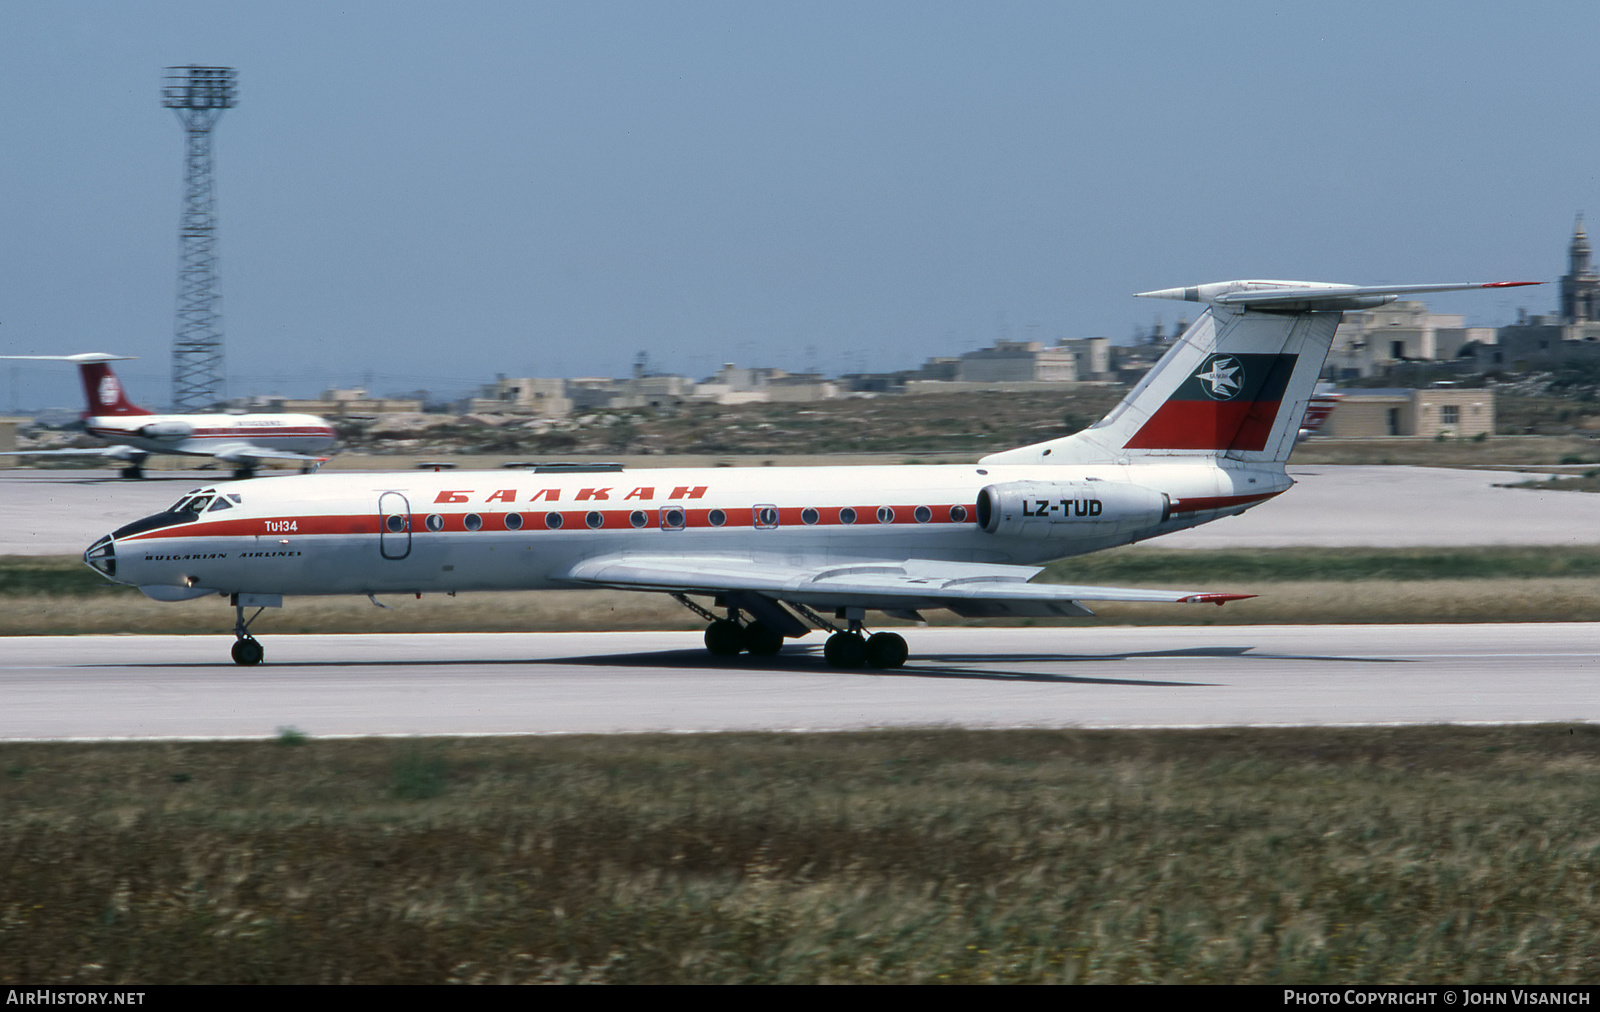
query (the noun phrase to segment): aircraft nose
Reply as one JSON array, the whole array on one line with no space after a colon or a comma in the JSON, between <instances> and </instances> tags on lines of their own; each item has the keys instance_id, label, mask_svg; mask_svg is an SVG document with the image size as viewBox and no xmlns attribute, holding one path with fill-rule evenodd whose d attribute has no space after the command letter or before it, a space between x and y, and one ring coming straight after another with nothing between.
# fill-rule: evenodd
<instances>
[{"instance_id":1,"label":"aircraft nose","mask_svg":"<svg viewBox=\"0 0 1600 1012\"><path fill-rule=\"evenodd\" d=\"M115 579L116 569L115 541L112 535L107 534L95 541L83 554L83 560L91 568L111 579Z\"/></svg>"}]
</instances>

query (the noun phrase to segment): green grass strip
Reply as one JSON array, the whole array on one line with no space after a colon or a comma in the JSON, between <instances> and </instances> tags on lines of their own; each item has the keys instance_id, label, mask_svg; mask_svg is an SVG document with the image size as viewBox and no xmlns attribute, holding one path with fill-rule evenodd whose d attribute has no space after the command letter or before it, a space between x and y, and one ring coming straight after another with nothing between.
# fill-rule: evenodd
<instances>
[{"instance_id":1,"label":"green grass strip","mask_svg":"<svg viewBox=\"0 0 1600 1012\"><path fill-rule=\"evenodd\" d=\"M1582 578L1600 576L1600 545L1586 546L1497 546L1450 548L1276 548L1248 550L1175 550L1126 548L1058 561L1048 566L1046 578L1059 582L1133 583L1164 582L1420 580L1527 578Z\"/></svg>"},{"instance_id":2,"label":"green grass strip","mask_svg":"<svg viewBox=\"0 0 1600 1012\"><path fill-rule=\"evenodd\" d=\"M1142 547L1120 549L1062 560L1049 565L1045 578L1056 582L1130 584L1236 581L1319 581L1538 578L1600 578L1600 545L1587 546L1498 546L1455 548L1278 548L1250 550L1167 550ZM128 587L112 584L73 557L0 556L0 596L83 596L128 591Z\"/></svg>"}]
</instances>

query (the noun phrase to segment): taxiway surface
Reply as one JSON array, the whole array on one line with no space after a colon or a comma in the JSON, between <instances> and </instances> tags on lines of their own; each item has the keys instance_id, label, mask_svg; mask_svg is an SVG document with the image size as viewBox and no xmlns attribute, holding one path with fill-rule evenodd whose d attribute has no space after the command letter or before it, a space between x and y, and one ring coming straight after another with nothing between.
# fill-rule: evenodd
<instances>
[{"instance_id":1,"label":"taxiway surface","mask_svg":"<svg viewBox=\"0 0 1600 1012\"><path fill-rule=\"evenodd\" d=\"M696 633L278 636L265 640L268 664L245 670L227 660L230 637L100 636L0 639L0 739L125 738L264 738L290 726L314 736L818 730L937 725L975 727L1155 727L1600 721L1600 624L992 629L923 629L910 635L914 658L899 672L837 671L824 663L817 634L761 664L711 665Z\"/></svg>"}]
</instances>

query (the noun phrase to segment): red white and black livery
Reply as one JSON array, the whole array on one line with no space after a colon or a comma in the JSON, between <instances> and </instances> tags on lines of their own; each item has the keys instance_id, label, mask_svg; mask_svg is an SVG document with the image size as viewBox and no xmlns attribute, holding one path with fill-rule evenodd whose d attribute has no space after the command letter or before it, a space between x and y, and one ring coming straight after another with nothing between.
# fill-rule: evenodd
<instances>
[{"instance_id":1,"label":"red white and black livery","mask_svg":"<svg viewBox=\"0 0 1600 1012\"><path fill-rule=\"evenodd\" d=\"M7 360L64 361L78 365L87 405L83 420L87 433L112 445L106 447L41 451L9 451L17 455L36 456L97 455L121 462L123 478L142 478L144 461L151 453L214 458L233 466L235 478L250 478L260 463L285 462L298 465L303 472L313 471L328 457L318 453L333 446L337 434L323 418L305 414L250 413L157 414L132 403L108 363L132 358L101 353L87 353L64 356L0 356Z\"/></svg>"},{"instance_id":2,"label":"red white and black livery","mask_svg":"<svg viewBox=\"0 0 1600 1012\"><path fill-rule=\"evenodd\" d=\"M236 607L234 661L259 664L264 651L248 631L246 609L281 606L284 595L417 593L602 587L668 593L708 620L705 643L714 655L771 654L815 627L830 631L824 654L835 667L899 667L907 657L907 643L896 633L861 634L869 611L913 619L934 608L974 617L1091 615L1082 601L1221 603L1244 596L1198 590L1149 590L1030 582L1047 561L1140 541L1241 513L1289 489L1285 466L1341 314L1410 293L1493 286L1478 285L1364 288L1297 282L1243 281L1146 294L1208 302L1208 308L1121 403L1096 425L1076 434L987 456L973 464L932 466L627 470L618 465L544 467L522 474L479 472L314 475L224 484L196 490L162 513L136 521L96 541L84 555L91 567L162 601L223 594Z\"/></svg>"}]
</instances>

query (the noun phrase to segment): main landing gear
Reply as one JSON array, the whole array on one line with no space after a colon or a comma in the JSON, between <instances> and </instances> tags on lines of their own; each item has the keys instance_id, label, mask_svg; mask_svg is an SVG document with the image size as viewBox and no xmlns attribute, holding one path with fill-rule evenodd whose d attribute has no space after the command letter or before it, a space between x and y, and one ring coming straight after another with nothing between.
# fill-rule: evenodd
<instances>
[{"instance_id":1,"label":"main landing gear","mask_svg":"<svg viewBox=\"0 0 1600 1012\"><path fill-rule=\"evenodd\" d=\"M896 669L903 666L909 656L905 639L896 633L880 632L864 637L862 631L863 608L840 608L838 617L846 620L847 628L842 630L803 605L788 603L789 607L818 627L831 633L824 646L824 657L830 666L843 669L875 668ZM783 648L785 635L759 619L744 621L738 608L729 605L727 617L719 617L682 594L673 594L674 598L710 622L704 634L705 647L714 657L731 658L743 653L759 657L776 656ZM776 602L767 601L768 612L779 609L776 619L788 619L795 624L788 636L803 636L806 629ZM716 604L724 605L720 597Z\"/></svg>"},{"instance_id":2,"label":"main landing gear","mask_svg":"<svg viewBox=\"0 0 1600 1012\"><path fill-rule=\"evenodd\" d=\"M862 630L865 609L857 607L839 608L835 617L844 619L848 627L840 631L830 623L823 623L813 614L809 616L833 631L824 646L824 656L830 665L838 668L853 669L865 666L882 669L896 669L903 666L908 656L908 648L904 638L895 633L877 632L863 639Z\"/></svg>"},{"instance_id":3,"label":"main landing gear","mask_svg":"<svg viewBox=\"0 0 1600 1012\"><path fill-rule=\"evenodd\" d=\"M883 632L875 633L864 639L859 632L834 632L825 643L824 655L830 666L848 669L860 668L864 666L883 669L902 668L908 656L908 647L904 638L895 633Z\"/></svg>"},{"instance_id":4,"label":"main landing gear","mask_svg":"<svg viewBox=\"0 0 1600 1012\"><path fill-rule=\"evenodd\" d=\"M754 656L773 656L781 651L784 637L757 621L742 625L733 618L713 620L705 632L705 645L714 656L731 657L746 651Z\"/></svg>"},{"instance_id":5,"label":"main landing gear","mask_svg":"<svg viewBox=\"0 0 1600 1012\"><path fill-rule=\"evenodd\" d=\"M259 608L247 621L244 616L245 607L239 603L239 597L236 593L231 599L236 612L236 622L234 628L236 639L231 651L232 660L240 666L256 666L264 660L264 649L258 641L248 633L248 627L266 608Z\"/></svg>"}]
</instances>

